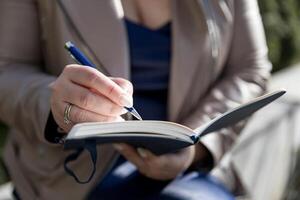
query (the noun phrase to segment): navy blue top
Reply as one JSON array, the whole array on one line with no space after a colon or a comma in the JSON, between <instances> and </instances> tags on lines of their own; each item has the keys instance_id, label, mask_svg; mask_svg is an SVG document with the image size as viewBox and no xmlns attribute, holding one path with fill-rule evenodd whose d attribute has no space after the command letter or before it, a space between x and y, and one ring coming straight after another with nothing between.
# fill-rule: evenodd
<instances>
[{"instance_id":1,"label":"navy blue top","mask_svg":"<svg viewBox=\"0 0 300 200\"><path fill-rule=\"evenodd\" d=\"M171 37L170 22L160 28L153 30L150 29L127 20L125 20L129 42L131 67L131 78L134 88L134 106L145 120L167 120L167 99L170 67L171 47Z\"/></svg>"}]
</instances>

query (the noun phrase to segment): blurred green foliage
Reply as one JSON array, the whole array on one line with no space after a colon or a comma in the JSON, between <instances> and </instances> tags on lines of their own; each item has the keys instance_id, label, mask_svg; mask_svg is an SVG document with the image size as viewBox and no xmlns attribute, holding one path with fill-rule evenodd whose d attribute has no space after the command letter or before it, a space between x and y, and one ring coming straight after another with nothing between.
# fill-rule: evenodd
<instances>
[{"instance_id":1,"label":"blurred green foliage","mask_svg":"<svg viewBox=\"0 0 300 200\"><path fill-rule=\"evenodd\" d=\"M267 41L269 48L269 56L274 66L273 71L277 71L283 68L287 67L300 61L300 0L258 0L264 24L267 37Z\"/></svg>"}]
</instances>

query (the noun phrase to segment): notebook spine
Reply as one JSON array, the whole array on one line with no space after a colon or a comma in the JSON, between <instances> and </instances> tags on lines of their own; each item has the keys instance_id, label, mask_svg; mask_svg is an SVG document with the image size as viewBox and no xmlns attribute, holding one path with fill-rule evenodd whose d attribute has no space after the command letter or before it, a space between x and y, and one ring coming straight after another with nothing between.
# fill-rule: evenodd
<instances>
[{"instance_id":1,"label":"notebook spine","mask_svg":"<svg viewBox=\"0 0 300 200\"><path fill-rule=\"evenodd\" d=\"M193 134L195 135L190 136L191 140L195 143L194 144L198 143L199 139L199 136L197 134Z\"/></svg>"}]
</instances>

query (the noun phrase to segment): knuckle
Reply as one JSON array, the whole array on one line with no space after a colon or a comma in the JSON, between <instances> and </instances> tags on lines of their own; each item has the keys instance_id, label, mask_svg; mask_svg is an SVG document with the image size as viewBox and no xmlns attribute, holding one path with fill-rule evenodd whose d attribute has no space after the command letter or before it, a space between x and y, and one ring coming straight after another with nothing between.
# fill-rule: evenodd
<instances>
[{"instance_id":1,"label":"knuckle","mask_svg":"<svg viewBox=\"0 0 300 200\"><path fill-rule=\"evenodd\" d=\"M48 86L51 90L55 85L57 81L57 78L55 81L51 82Z\"/></svg>"},{"instance_id":2,"label":"knuckle","mask_svg":"<svg viewBox=\"0 0 300 200\"><path fill-rule=\"evenodd\" d=\"M64 88L60 86L62 85L61 82L58 80L57 80L53 82L49 85L49 88L51 93L51 97L57 97L61 95L63 89Z\"/></svg>"},{"instance_id":3,"label":"knuckle","mask_svg":"<svg viewBox=\"0 0 300 200\"><path fill-rule=\"evenodd\" d=\"M49 85L50 90L53 92L57 92L58 87L56 86L58 85L57 82L59 80L57 80L53 82Z\"/></svg>"},{"instance_id":4,"label":"knuckle","mask_svg":"<svg viewBox=\"0 0 300 200\"><path fill-rule=\"evenodd\" d=\"M99 81L99 77L97 73L96 73L94 69L86 69L87 81L92 85L93 85Z\"/></svg>"},{"instance_id":5,"label":"knuckle","mask_svg":"<svg viewBox=\"0 0 300 200\"><path fill-rule=\"evenodd\" d=\"M111 96L114 92L116 89L116 85L112 84L108 86L108 95Z\"/></svg>"}]
</instances>

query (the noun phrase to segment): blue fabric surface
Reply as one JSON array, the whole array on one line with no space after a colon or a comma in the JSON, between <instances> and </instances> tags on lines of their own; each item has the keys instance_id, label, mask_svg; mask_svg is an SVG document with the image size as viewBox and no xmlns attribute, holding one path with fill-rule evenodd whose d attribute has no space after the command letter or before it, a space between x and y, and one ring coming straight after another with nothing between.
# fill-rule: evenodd
<instances>
[{"instance_id":1,"label":"blue fabric surface","mask_svg":"<svg viewBox=\"0 0 300 200\"><path fill-rule=\"evenodd\" d=\"M120 158L118 162L112 170L112 171L94 190L90 195L89 199L92 200L96 199L111 200L121 199L124 200L176 200L234 200L234 197L216 180L212 176L197 172L191 172L178 176L174 181L161 181L150 179L142 175L136 170L135 166L121 158Z\"/></svg>"}]
</instances>

